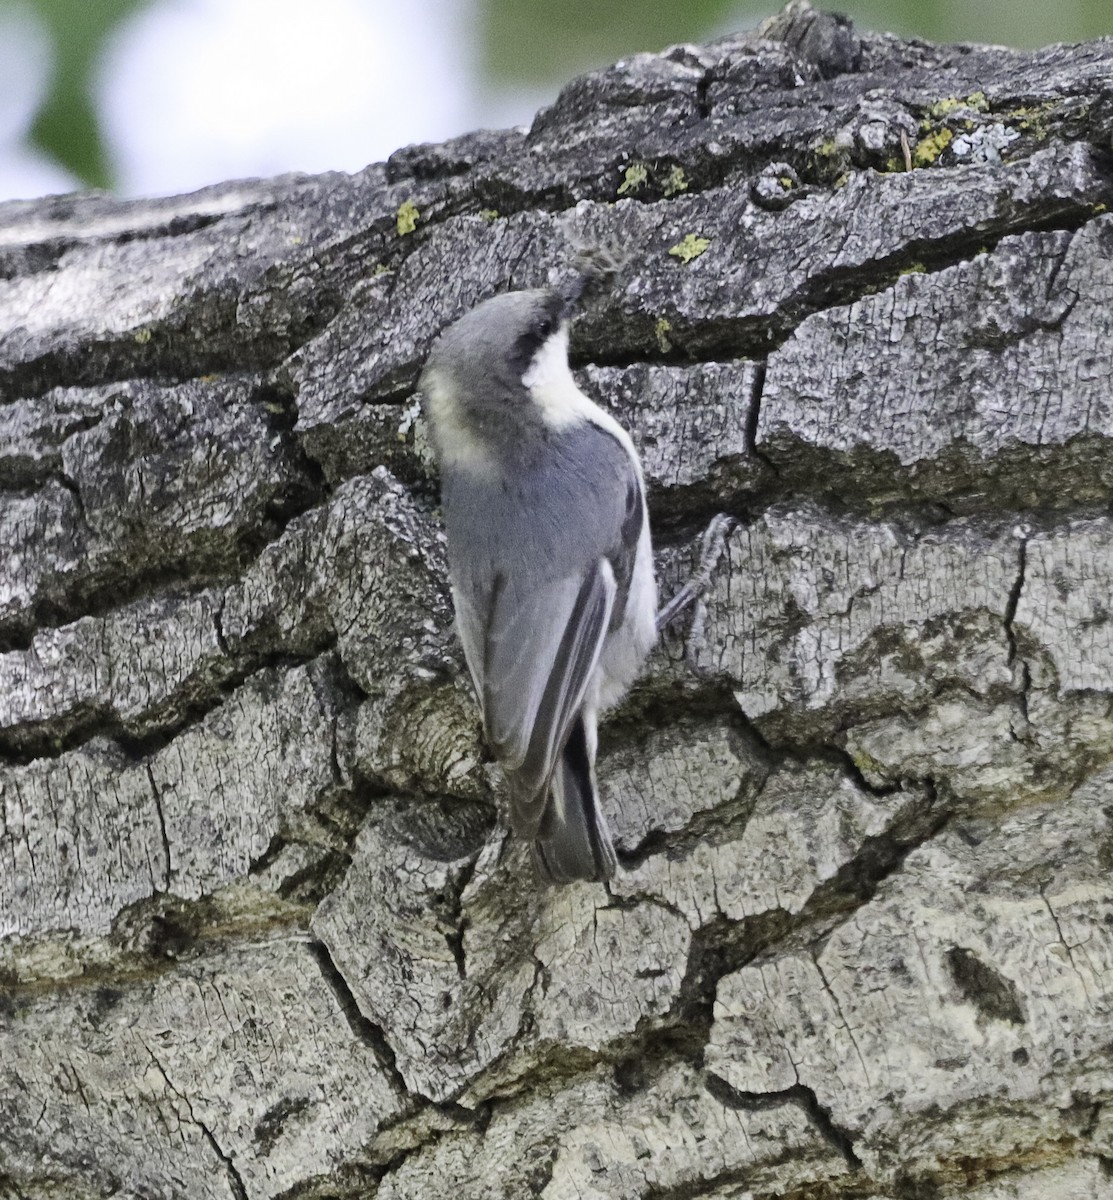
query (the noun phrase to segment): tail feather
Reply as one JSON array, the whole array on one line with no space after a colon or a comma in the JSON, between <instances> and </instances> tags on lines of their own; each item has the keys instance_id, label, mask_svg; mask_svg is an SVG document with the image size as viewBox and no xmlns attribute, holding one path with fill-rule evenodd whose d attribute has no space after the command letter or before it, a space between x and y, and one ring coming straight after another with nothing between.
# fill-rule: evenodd
<instances>
[{"instance_id":1,"label":"tail feather","mask_svg":"<svg viewBox=\"0 0 1113 1200\"><path fill-rule=\"evenodd\" d=\"M588 743L583 717L579 716L575 721L551 783L549 800L533 845L533 857L539 874L550 882L563 883L578 879L604 881L612 878L617 868L617 860L607 825L599 806L594 773L593 753Z\"/></svg>"}]
</instances>

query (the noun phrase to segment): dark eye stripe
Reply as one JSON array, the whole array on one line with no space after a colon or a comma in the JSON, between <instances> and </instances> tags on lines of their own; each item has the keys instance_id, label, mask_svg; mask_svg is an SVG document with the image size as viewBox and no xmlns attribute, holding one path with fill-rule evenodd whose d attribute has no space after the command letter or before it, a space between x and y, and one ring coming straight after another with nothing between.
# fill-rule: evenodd
<instances>
[{"instance_id":1,"label":"dark eye stripe","mask_svg":"<svg viewBox=\"0 0 1113 1200\"><path fill-rule=\"evenodd\" d=\"M539 315L537 322L518 337L514 349L514 357L522 373L528 368L537 352L558 327L557 315L549 307Z\"/></svg>"},{"instance_id":2,"label":"dark eye stripe","mask_svg":"<svg viewBox=\"0 0 1113 1200\"><path fill-rule=\"evenodd\" d=\"M514 353L515 359L521 370L526 371L544 340L544 336L536 330L531 329L519 336L515 344Z\"/></svg>"}]
</instances>

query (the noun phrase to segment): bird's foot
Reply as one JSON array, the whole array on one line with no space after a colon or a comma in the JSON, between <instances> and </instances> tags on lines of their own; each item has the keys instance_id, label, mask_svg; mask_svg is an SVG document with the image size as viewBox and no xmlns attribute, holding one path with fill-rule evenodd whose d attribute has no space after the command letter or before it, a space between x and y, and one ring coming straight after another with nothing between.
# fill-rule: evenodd
<instances>
[{"instance_id":1,"label":"bird's foot","mask_svg":"<svg viewBox=\"0 0 1113 1200\"><path fill-rule=\"evenodd\" d=\"M659 610L657 617L657 631L661 632L689 607L697 605L693 619L692 637L701 637L705 610L701 600L710 582L710 578L724 551L726 539L738 522L734 517L720 513L714 517L703 534L699 561L696 569L688 580L664 607Z\"/></svg>"}]
</instances>

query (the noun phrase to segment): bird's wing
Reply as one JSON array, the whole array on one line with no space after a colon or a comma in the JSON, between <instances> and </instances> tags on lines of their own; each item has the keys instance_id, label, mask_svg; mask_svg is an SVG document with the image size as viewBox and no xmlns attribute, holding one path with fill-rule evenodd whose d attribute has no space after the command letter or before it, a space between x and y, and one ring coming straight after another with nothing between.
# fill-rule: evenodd
<instances>
[{"instance_id":1,"label":"bird's wing","mask_svg":"<svg viewBox=\"0 0 1113 1200\"><path fill-rule=\"evenodd\" d=\"M497 577L482 606L460 589L454 591L459 630L482 709L488 742L507 773L515 800L515 826L530 833L540 820L549 780L599 657L609 625L617 589L611 564L601 556L582 574L549 581L525 593L505 576Z\"/></svg>"},{"instance_id":2,"label":"bird's wing","mask_svg":"<svg viewBox=\"0 0 1113 1200\"><path fill-rule=\"evenodd\" d=\"M487 622L480 604L469 589L453 585L451 591L457 631L463 648L476 696L481 702L483 693L483 679L484 647Z\"/></svg>"}]
</instances>

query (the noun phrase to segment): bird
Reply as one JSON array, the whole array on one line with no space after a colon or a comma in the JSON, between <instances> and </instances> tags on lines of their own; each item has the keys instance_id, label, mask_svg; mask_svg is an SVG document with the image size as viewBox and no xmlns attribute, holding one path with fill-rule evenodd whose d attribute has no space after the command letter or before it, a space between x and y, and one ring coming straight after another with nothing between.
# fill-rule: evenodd
<instances>
[{"instance_id":1,"label":"bird","mask_svg":"<svg viewBox=\"0 0 1113 1200\"><path fill-rule=\"evenodd\" d=\"M587 278L573 284L501 293L487 298L444 329L432 346L418 384L438 468L455 623L482 715L485 738L507 781L511 829L530 840L538 877L552 883L610 880L617 870L617 856L599 798L595 769L599 716L626 696L657 638L657 594L645 485L639 456L627 431L578 387L569 367L570 320Z\"/></svg>"}]
</instances>

